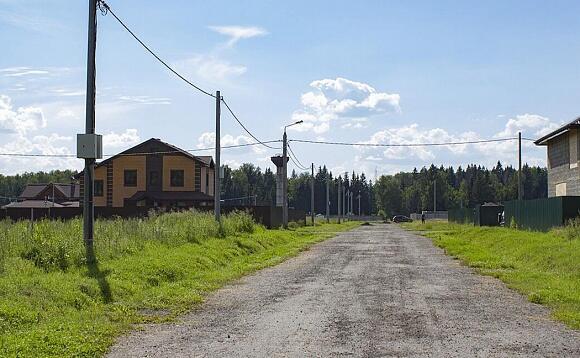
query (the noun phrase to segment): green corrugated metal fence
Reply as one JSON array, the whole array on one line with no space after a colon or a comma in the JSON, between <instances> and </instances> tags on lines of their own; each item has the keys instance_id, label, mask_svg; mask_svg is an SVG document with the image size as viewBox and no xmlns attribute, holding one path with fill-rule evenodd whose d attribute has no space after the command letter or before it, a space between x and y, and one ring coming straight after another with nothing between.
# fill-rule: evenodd
<instances>
[{"instance_id":1,"label":"green corrugated metal fence","mask_svg":"<svg viewBox=\"0 0 580 358\"><path fill-rule=\"evenodd\" d=\"M569 220L579 215L580 205L580 197L574 197L569 196L565 197L556 197L544 199L526 200L519 201L517 200L505 202L505 223L507 227L512 224L512 217L519 228L546 231L553 227L562 226Z\"/></svg>"},{"instance_id":2,"label":"green corrugated metal fence","mask_svg":"<svg viewBox=\"0 0 580 358\"><path fill-rule=\"evenodd\" d=\"M458 208L454 209L450 209L448 212L448 221L450 222L461 223L473 223L474 211L474 209L466 208Z\"/></svg>"}]
</instances>

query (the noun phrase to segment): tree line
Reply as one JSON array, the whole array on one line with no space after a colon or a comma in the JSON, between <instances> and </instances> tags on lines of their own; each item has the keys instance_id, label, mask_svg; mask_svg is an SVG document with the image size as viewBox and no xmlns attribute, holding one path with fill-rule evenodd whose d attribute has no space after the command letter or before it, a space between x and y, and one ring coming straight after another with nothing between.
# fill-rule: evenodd
<instances>
[{"instance_id":1,"label":"tree line","mask_svg":"<svg viewBox=\"0 0 580 358\"><path fill-rule=\"evenodd\" d=\"M326 208L326 183L329 182L330 214L337 215L338 184L339 179L346 190L353 193L353 213L359 213L359 195L361 214L375 214L380 211L388 216L433 210L435 203L438 210L445 210L462 207L470 207L487 202L499 202L517 199L518 193L517 170L511 166L504 167L499 161L492 169L477 165L456 168L431 165L408 172L402 172L392 175L382 175L374 182L366 177L365 172L333 173L324 166L316 168L314 176L315 213L325 214ZM224 177L222 181L222 196L225 205L275 205L276 197L276 175L270 168L263 170L254 164L246 163L237 168L224 167ZM57 170L49 172L27 173L10 176L0 175L0 197L17 197L22 191L27 183L43 183L54 182L69 183L76 171L66 170ZM292 170L288 184L289 206L310 212L310 193L311 173L307 172L298 173ZM547 170L541 167L524 165L522 168L523 194L524 199L542 198L547 196ZM5 204L8 199L0 198L0 203Z\"/></svg>"},{"instance_id":2,"label":"tree line","mask_svg":"<svg viewBox=\"0 0 580 358\"><path fill-rule=\"evenodd\" d=\"M349 191L353 193L353 211L358 214L359 194L361 214L375 214L381 211L388 216L433 210L436 202L436 210L448 210L453 208L470 207L487 202L500 202L518 199L518 171L511 166L504 166L499 162L491 169L475 164L457 168L432 165L408 172L402 172L392 175L382 175L374 182L366 177L365 173L333 173L324 166L317 168L314 175L315 213L324 214L326 209L326 182L329 182L330 213L334 216L337 212L338 180ZM243 164L239 169L226 168L222 194L222 198L248 198L231 202L237 204L250 204L275 205L276 185L275 173L268 169L264 171L252 164ZM306 172L298 173L293 171L289 178L288 191L290 207L310 212L311 173ZM526 165L522 167L523 199L543 198L547 196L547 168Z\"/></svg>"}]
</instances>

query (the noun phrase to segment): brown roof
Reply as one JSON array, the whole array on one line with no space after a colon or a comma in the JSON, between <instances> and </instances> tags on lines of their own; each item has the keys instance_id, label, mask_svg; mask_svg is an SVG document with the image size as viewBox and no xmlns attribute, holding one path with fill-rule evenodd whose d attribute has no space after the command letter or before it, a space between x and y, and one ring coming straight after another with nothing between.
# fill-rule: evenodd
<instances>
[{"instance_id":1,"label":"brown roof","mask_svg":"<svg viewBox=\"0 0 580 358\"><path fill-rule=\"evenodd\" d=\"M145 146L149 144L155 143L164 148L159 150L156 154L180 154L192 159L205 165L213 168L213 158L210 156L196 156L187 151L168 143L164 142L157 138L151 138L128 149L122 152L110 157L103 161L97 163L96 168L104 165L121 156L126 155L153 154L146 151L139 151L140 148ZM79 178L82 176L83 170L74 177Z\"/></svg>"},{"instance_id":2,"label":"brown roof","mask_svg":"<svg viewBox=\"0 0 580 358\"><path fill-rule=\"evenodd\" d=\"M56 207L61 208L59 207L64 207L66 206L56 203L53 204L51 201L39 200L24 200L26 201L17 202L13 202L2 207L5 208L43 208Z\"/></svg>"},{"instance_id":3,"label":"brown roof","mask_svg":"<svg viewBox=\"0 0 580 358\"><path fill-rule=\"evenodd\" d=\"M579 128L580 126L580 116L572 121L550 133L540 138L534 142L537 145L547 145L549 141L567 132L568 131L572 128Z\"/></svg>"},{"instance_id":4,"label":"brown roof","mask_svg":"<svg viewBox=\"0 0 580 358\"><path fill-rule=\"evenodd\" d=\"M50 190L52 185L54 185L55 190L59 192L54 194L61 194L65 197L69 199L75 199L79 198L80 192L80 187L78 184L48 183L34 183L30 184L27 184L23 191L19 196L20 199L36 199L43 200L44 198L37 197L46 189Z\"/></svg>"},{"instance_id":5,"label":"brown roof","mask_svg":"<svg viewBox=\"0 0 580 358\"><path fill-rule=\"evenodd\" d=\"M26 199L30 199L34 198L42 192L42 191L49 185L45 183L43 184L27 184L23 191L19 196L19 198Z\"/></svg>"},{"instance_id":6,"label":"brown roof","mask_svg":"<svg viewBox=\"0 0 580 358\"><path fill-rule=\"evenodd\" d=\"M214 166L213 156L199 156L196 158L199 158L205 164L211 168L215 167Z\"/></svg>"}]
</instances>

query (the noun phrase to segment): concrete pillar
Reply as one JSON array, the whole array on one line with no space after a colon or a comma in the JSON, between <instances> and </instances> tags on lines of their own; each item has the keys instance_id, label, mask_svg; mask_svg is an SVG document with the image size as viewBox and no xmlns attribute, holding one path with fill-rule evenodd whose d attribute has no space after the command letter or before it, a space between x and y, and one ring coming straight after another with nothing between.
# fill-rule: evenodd
<instances>
[{"instance_id":1,"label":"concrete pillar","mask_svg":"<svg viewBox=\"0 0 580 358\"><path fill-rule=\"evenodd\" d=\"M283 181L284 177L282 155L271 157L271 161L276 165L276 199L275 204L278 208L283 206ZM288 161L288 158L285 159Z\"/></svg>"}]
</instances>

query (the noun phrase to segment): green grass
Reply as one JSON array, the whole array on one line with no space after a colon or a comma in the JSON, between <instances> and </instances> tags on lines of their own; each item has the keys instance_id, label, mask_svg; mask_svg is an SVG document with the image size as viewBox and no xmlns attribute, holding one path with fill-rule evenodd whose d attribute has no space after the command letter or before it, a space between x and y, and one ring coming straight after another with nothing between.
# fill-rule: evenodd
<instances>
[{"instance_id":1,"label":"green grass","mask_svg":"<svg viewBox=\"0 0 580 358\"><path fill-rule=\"evenodd\" d=\"M419 231L424 235L432 239L435 244L444 249L446 253L458 258L471 267L477 269L480 273L498 278L525 296L532 302L542 304L551 308L553 317L574 329L580 329L580 235L575 227L560 229L547 233L524 231L506 228L478 227L441 222L430 222L423 225L419 223L412 223L403 225L406 229Z\"/></svg>"},{"instance_id":2,"label":"green grass","mask_svg":"<svg viewBox=\"0 0 580 358\"><path fill-rule=\"evenodd\" d=\"M237 213L224 217L223 231L215 224L211 214L186 212L155 216L148 219L106 220L96 222L95 248L98 265L87 264L82 238L82 223L78 220L59 222L44 221L36 223L32 229L27 222L13 223L0 221L0 356L83 356L90 357L103 355L118 336L140 323L169 321L201 302L206 294L243 275L280 262L315 243L358 225L355 221L340 225L335 224L301 227L290 230L269 230L254 224L249 216Z\"/></svg>"}]
</instances>

